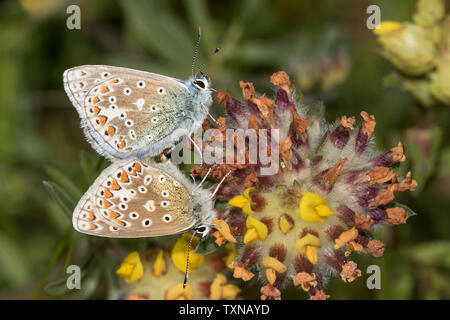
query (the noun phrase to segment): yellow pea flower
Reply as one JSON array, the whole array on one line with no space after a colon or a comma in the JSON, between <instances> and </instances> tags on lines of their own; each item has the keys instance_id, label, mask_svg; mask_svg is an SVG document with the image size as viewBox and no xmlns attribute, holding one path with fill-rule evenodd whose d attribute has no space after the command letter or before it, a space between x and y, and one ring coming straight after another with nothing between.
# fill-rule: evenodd
<instances>
[{"instance_id":1,"label":"yellow pea flower","mask_svg":"<svg viewBox=\"0 0 450 320\"><path fill-rule=\"evenodd\" d=\"M256 189L253 187L252 187L245 189L245 190L243 195L239 195L229 200L228 204L231 206L235 207L242 208L242 211L246 214L253 214L254 212L251 207L251 201L250 192L254 191Z\"/></svg>"},{"instance_id":2,"label":"yellow pea flower","mask_svg":"<svg viewBox=\"0 0 450 320\"><path fill-rule=\"evenodd\" d=\"M241 290L240 288L236 286L231 284L227 284L227 280L225 276L223 274L219 273L213 281L211 285L210 290L211 291L210 296L211 300L218 300L220 299L231 300L235 299L237 295Z\"/></svg>"},{"instance_id":3,"label":"yellow pea flower","mask_svg":"<svg viewBox=\"0 0 450 320\"><path fill-rule=\"evenodd\" d=\"M164 274L166 270L166 264L163 253L163 250L160 250L157 256L153 265L153 272L154 276L158 277Z\"/></svg>"},{"instance_id":4,"label":"yellow pea flower","mask_svg":"<svg viewBox=\"0 0 450 320\"><path fill-rule=\"evenodd\" d=\"M376 29L373 30L374 34L379 35L385 34L394 31L399 30L402 26L402 24L394 21L384 21L378 25Z\"/></svg>"},{"instance_id":5,"label":"yellow pea flower","mask_svg":"<svg viewBox=\"0 0 450 320\"><path fill-rule=\"evenodd\" d=\"M143 277L144 271L143 266L137 251L134 251L127 256L123 261L120 267L116 272L116 274L124 278L127 283L132 283L137 281Z\"/></svg>"},{"instance_id":6,"label":"yellow pea flower","mask_svg":"<svg viewBox=\"0 0 450 320\"><path fill-rule=\"evenodd\" d=\"M267 238L268 232L268 230L267 225L249 215L246 221L247 228L247 232L244 236L244 244L248 244L258 239L262 241L263 241Z\"/></svg>"},{"instance_id":7,"label":"yellow pea flower","mask_svg":"<svg viewBox=\"0 0 450 320\"><path fill-rule=\"evenodd\" d=\"M187 260L187 252L190 238L192 234L190 233L185 233L178 239L172 250L171 257L174 264L179 271L185 272L186 268ZM199 237L194 237L189 258L189 273L194 272L196 268L204 264L205 259L203 255L194 253L194 249L199 241Z\"/></svg>"},{"instance_id":8,"label":"yellow pea flower","mask_svg":"<svg viewBox=\"0 0 450 320\"><path fill-rule=\"evenodd\" d=\"M177 283L167 290L167 292L165 298L167 300L192 300L193 298L193 289L190 283L187 283L186 287L184 289L183 287L183 283Z\"/></svg>"},{"instance_id":9,"label":"yellow pea flower","mask_svg":"<svg viewBox=\"0 0 450 320\"><path fill-rule=\"evenodd\" d=\"M226 259L226 266L231 269L232 269L232 264L238 254L237 249L237 245L234 243L227 243L225 246L228 252Z\"/></svg>"},{"instance_id":10,"label":"yellow pea flower","mask_svg":"<svg viewBox=\"0 0 450 320\"><path fill-rule=\"evenodd\" d=\"M330 209L327 202L324 198L317 194L310 192L306 192L303 196L300 202L300 206L299 207L300 211L300 215L303 220L307 222L322 222L326 220L329 215L334 215L334 210Z\"/></svg>"},{"instance_id":11,"label":"yellow pea flower","mask_svg":"<svg viewBox=\"0 0 450 320\"><path fill-rule=\"evenodd\" d=\"M317 264L318 260L318 249L322 246L321 241L319 238L309 233L300 239L296 241L295 246L296 250L301 254L305 255L309 261L313 264Z\"/></svg>"}]
</instances>

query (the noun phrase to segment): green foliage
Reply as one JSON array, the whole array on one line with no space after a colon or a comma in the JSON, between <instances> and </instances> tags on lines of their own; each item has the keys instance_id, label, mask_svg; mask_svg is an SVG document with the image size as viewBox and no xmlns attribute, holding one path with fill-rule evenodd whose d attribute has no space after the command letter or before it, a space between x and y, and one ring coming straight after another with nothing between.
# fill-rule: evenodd
<instances>
[{"instance_id":1,"label":"green foliage","mask_svg":"<svg viewBox=\"0 0 450 320\"><path fill-rule=\"evenodd\" d=\"M377 145L383 150L394 147L400 139L405 143L408 169L419 182L418 192L397 199L418 213L394 231L395 237L387 232L380 238L387 242L385 257L381 259L362 258L357 260L364 276L350 285L332 280L327 292L333 298L449 299L450 293L442 284L448 282L449 268L450 146L450 117L448 108L424 108L405 91L383 85L383 78L392 72L392 66L376 53L377 44L365 24L367 1L341 6L332 1L208 1L204 0L166 1L155 0L79 1L82 13L81 30L68 30L65 26L66 13L65 3L24 5L25 1L8 0L0 3L0 105L2 109L0 120L0 203L0 298L54 298L63 299L118 298L118 280L114 273L126 253L151 247L168 247L177 237L130 240L102 239L85 236L73 231L71 216L76 203L108 162L96 154L84 139L77 114L63 91L62 72L71 66L86 64L110 64L141 69L184 79L189 76L198 25L203 29L199 65L206 63L203 70L211 76L215 88L240 97L239 80L254 82L257 92L270 92L266 85L271 74L279 70L286 71L303 94L301 98L307 105L322 99L327 106L327 119L331 121L340 116L357 116L362 108L377 118ZM399 21L409 19L414 10L414 0L400 2L373 1L382 8L383 18ZM382 271L382 289L373 293L365 287L365 266L379 264ZM65 267L71 264L81 265L83 290L67 291ZM210 252L217 246L211 240L199 246L198 251ZM212 114L223 115L223 107L215 103ZM321 103L311 106L312 112L323 112ZM223 48L219 54L208 60L217 46ZM248 295L258 298L258 291L249 289ZM306 298L297 291L290 298Z\"/></svg>"}]
</instances>

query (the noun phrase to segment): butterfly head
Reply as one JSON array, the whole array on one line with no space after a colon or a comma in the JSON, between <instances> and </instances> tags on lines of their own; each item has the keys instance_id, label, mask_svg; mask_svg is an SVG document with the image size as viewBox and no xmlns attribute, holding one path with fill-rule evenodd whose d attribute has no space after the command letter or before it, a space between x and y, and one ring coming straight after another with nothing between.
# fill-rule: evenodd
<instances>
[{"instance_id":1,"label":"butterfly head","mask_svg":"<svg viewBox=\"0 0 450 320\"><path fill-rule=\"evenodd\" d=\"M205 74L201 73L201 75L196 77L192 79L192 85L198 90L209 90L211 86L211 81L209 77Z\"/></svg>"},{"instance_id":2,"label":"butterfly head","mask_svg":"<svg viewBox=\"0 0 450 320\"><path fill-rule=\"evenodd\" d=\"M209 201L203 202L199 201L193 208L193 214L197 221L197 222L194 226L193 230L203 239L207 237L211 231L213 226L212 220L216 215L213 209L213 205L210 199Z\"/></svg>"}]
</instances>

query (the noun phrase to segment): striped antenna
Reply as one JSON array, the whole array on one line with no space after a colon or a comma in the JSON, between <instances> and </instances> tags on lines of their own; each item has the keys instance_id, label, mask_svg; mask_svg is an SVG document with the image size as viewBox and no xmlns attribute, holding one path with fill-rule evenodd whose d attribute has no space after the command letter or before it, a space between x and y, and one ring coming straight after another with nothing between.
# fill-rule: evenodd
<instances>
[{"instance_id":1,"label":"striped antenna","mask_svg":"<svg viewBox=\"0 0 450 320\"><path fill-rule=\"evenodd\" d=\"M201 37L201 28L199 25L198 30L198 34L196 43L194 53L192 65L192 77L194 77L194 72L195 64L197 59L199 46Z\"/></svg>"},{"instance_id":2,"label":"striped antenna","mask_svg":"<svg viewBox=\"0 0 450 320\"><path fill-rule=\"evenodd\" d=\"M187 260L186 267L185 276L183 284L183 288L185 288L188 280L189 257L191 246L193 239L197 232L198 231L194 231L190 239L188 247L187 256Z\"/></svg>"}]
</instances>

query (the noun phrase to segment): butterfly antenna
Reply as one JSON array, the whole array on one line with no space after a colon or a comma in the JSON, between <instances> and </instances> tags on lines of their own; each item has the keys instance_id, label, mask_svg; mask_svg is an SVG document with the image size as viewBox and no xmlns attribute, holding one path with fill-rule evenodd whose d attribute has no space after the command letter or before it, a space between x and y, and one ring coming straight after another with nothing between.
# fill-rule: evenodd
<instances>
[{"instance_id":1,"label":"butterfly antenna","mask_svg":"<svg viewBox=\"0 0 450 320\"><path fill-rule=\"evenodd\" d=\"M194 231L190 239L188 247L187 256L187 260L186 267L185 276L183 284L183 288L185 288L188 280L189 271L188 273L189 267L189 257L191 246L193 239L197 232L195 231Z\"/></svg>"},{"instance_id":2,"label":"butterfly antenna","mask_svg":"<svg viewBox=\"0 0 450 320\"><path fill-rule=\"evenodd\" d=\"M191 193L193 194L193 193L197 191L197 189L199 189L205 181L209 175L212 169L210 167L208 171L206 174L198 185L193 189Z\"/></svg>"},{"instance_id":3,"label":"butterfly antenna","mask_svg":"<svg viewBox=\"0 0 450 320\"><path fill-rule=\"evenodd\" d=\"M195 74L196 76L199 72L202 73L202 71L205 67L212 59L221 49L221 47L220 46L215 49L215 51L211 55L206 62L202 64Z\"/></svg>"},{"instance_id":4,"label":"butterfly antenna","mask_svg":"<svg viewBox=\"0 0 450 320\"><path fill-rule=\"evenodd\" d=\"M221 185L225 180L231 173L231 169L222 179L219 183L211 196L211 197L208 198L207 201L211 200L216 194L218 191Z\"/></svg>"},{"instance_id":5,"label":"butterfly antenna","mask_svg":"<svg viewBox=\"0 0 450 320\"><path fill-rule=\"evenodd\" d=\"M192 65L192 77L194 77L194 72L195 64L197 59L199 46L201 37L201 28L199 25L198 30L198 34L196 43L194 53Z\"/></svg>"}]
</instances>

